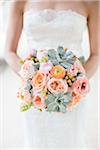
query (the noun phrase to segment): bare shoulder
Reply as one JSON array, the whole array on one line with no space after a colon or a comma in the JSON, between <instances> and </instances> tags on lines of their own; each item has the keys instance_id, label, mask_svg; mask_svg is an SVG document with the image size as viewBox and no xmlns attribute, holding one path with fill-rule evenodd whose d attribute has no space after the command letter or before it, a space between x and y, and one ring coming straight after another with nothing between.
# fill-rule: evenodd
<instances>
[{"instance_id":1,"label":"bare shoulder","mask_svg":"<svg viewBox=\"0 0 100 150\"><path fill-rule=\"evenodd\" d=\"M12 11L19 12L21 13L21 11L22 13L27 2L27 0L13 0L13 2L11 2L11 7Z\"/></svg>"},{"instance_id":2,"label":"bare shoulder","mask_svg":"<svg viewBox=\"0 0 100 150\"><path fill-rule=\"evenodd\" d=\"M85 3L85 4L87 8L89 15L96 14L94 15L98 14L99 8L99 2L95 0L95 1L88 2L90 1L86 2Z\"/></svg>"}]
</instances>

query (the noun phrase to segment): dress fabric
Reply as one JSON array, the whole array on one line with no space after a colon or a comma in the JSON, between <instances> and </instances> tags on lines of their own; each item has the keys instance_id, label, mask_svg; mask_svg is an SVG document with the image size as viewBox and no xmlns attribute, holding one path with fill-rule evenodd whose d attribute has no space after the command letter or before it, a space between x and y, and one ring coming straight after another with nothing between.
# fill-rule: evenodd
<instances>
[{"instance_id":1,"label":"dress fabric","mask_svg":"<svg viewBox=\"0 0 100 150\"><path fill-rule=\"evenodd\" d=\"M81 103L74 108L73 111L72 111L65 114L58 113L60 114L54 113L40 112L36 110L32 109L29 110L23 114L25 129L24 128L25 134L25 147L30 150L30 149L37 150L79 150L86 150L85 135L85 115L86 97L85 99L81 101ZM51 9L37 10L33 10L31 9L24 13L23 24L23 30L25 33L27 37L28 45L28 53L34 48L38 50L43 49L55 48L55 49L59 46L67 47L67 48L71 50L79 57L79 56L83 56L84 52L82 48L82 43L83 33L85 30L87 26L87 18L84 16L74 11L70 10L55 10Z\"/></svg>"}]
</instances>

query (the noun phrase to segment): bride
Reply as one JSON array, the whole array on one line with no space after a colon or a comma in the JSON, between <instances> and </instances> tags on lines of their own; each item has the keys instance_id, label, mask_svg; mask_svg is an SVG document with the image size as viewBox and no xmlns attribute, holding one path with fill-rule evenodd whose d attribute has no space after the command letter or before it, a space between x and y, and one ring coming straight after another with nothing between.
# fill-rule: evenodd
<instances>
[{"instance_id":1,"label":"bride","mask_svg":"<svg viewBox=\"0 0 100 150\"><path fill-rule=\"evenodd\" d=\"M96 71L98 65L96 60L98 60L98 29L98 2L86 2L82 1L78 2L68 1L59 1L53 0L55 1L43 0L39 1L25 0L17 0L11 3L11 10L7 36L5 52L5 58L7 62L15 72L19 75L20 65L19 66L20 57L17 53L17 49L22 30L24 31L27 37L28 45L28 53L33 49L52 48L56 48L60 45L68 48L72 50L78 56L82 56L82 55L86 56L88 52L84 52L82 48L82 41L83 33L87 26L89 33L90 51L90 55L86 62L85 67L87 75L89 79L93 76ZM45 112L42 113L32 109L24 113L25 129L25 147L30 149L39 150L41 149L46 150L52 149L53 150L65 150L69 149L74 150L79 148L81 150L86 149L87 147L85 139L85 134L84 130L85 126L85 111L86 101L82 101L73 111L65 114L60 115L56 114L49 114ZM24 54L24 51L19 52Z\"/></svg>"}]
</instances>

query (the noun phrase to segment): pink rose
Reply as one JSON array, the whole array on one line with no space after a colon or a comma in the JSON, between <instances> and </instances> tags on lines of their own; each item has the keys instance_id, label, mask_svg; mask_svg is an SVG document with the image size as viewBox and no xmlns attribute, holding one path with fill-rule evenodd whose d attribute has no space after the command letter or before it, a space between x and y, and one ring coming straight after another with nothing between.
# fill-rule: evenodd
<instances>
[{"instance_id":1,"label":"pink rose","mask_svg":"<svg viewBox=\"0 0 100 150\"><path fill-rule=\"evenodd\" d=\"M67 71L67 73L74 76L77 75L78 72L84 73L85 75L85 70L82 65L80 61L77 59L71 67L71 69L70 67Z\"/></svg>"},{"instance_id":2,"label":"pink rose","mask_svg":"<svg viewBox=\"0 0 100 150\"><path fill-rule=\"evenodd\" d=\"M48 62L42 63L40 65L40 71L46 74L48 74L51 69L52 69L53 65L49 60Z\"/></svg>"},{"instance_id":3,"label":"pink rose","mask_svg":"<svg viewBox=\"0 0 100 150\"><path fill-rule=\"evenodd\" d=\"M43 96L42 96L38 93L36 93L33 99L33 104L36 108L43 109L45 106L45 100Z\"/></svg>"},{"instance_id":4,"label":"pink rose","mask_svg":"<svg viewBox=\"0 0 100 150\"><path fill-rule=\"evenodd\" d=\"M24 64L23 64L19 73L22 78L22 79L27 80L30 78L32 78L35 72L35 67L33 66L34 62L27 60L26 60Z\"/></svg>"},{"instance_id":5,"label":"pink rose","mask_svg":"<svg viewBox=\"0 0 100 150\"><path fill-rule=\"evenodd\" d=\"M75 82L72 87L73 91L76 91L74 92L81 94L79 95L83 95L87 93L89 89L89 84L88 80L85 76L83 77L79 77Z\"/></svg>"},{"instance_id":6,"label":"pink rose","mask_svg":"<svg viewBox=\"0 0 100 150\"><path fill-rule=\"evenodd\" d=\"M66 82L62 79L58 79L52 78L48 81L47 86L48 89L51 93L64 92L64 93L67 92L68 88L68 86Z\"/></svg>"},{"instance_id":7,"label":"pink rose","mask_svg":"<svg viewBox=\"0 0 100 150\"><path fill-rule=\"evenodd\" d=\"M70 75L74 76L77 75L78 70L76 66L77 65L73 65L67 70L67 74Z\"/></svg>"}]
</instances>

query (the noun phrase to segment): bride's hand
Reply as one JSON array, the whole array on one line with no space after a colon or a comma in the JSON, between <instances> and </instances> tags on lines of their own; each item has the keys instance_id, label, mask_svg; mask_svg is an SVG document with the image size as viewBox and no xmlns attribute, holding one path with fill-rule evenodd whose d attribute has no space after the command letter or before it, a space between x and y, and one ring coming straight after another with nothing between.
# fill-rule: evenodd
<instances>
[{"instance_id":1,"label":"bride's hand","mask_svg":"<svg viewBox=\"0 0 100 150\"><path fill-rule=\"evenodd\" d=\"M20 77L19 72L21 68L20 64L19 61L20 63L20 58L18 57L16 53L12 52L6 52L6 55L4 56L6 61L9 65L15 72L16 74L17 72L18 77L19 75Z\"/></svg>"}]
</instances>

